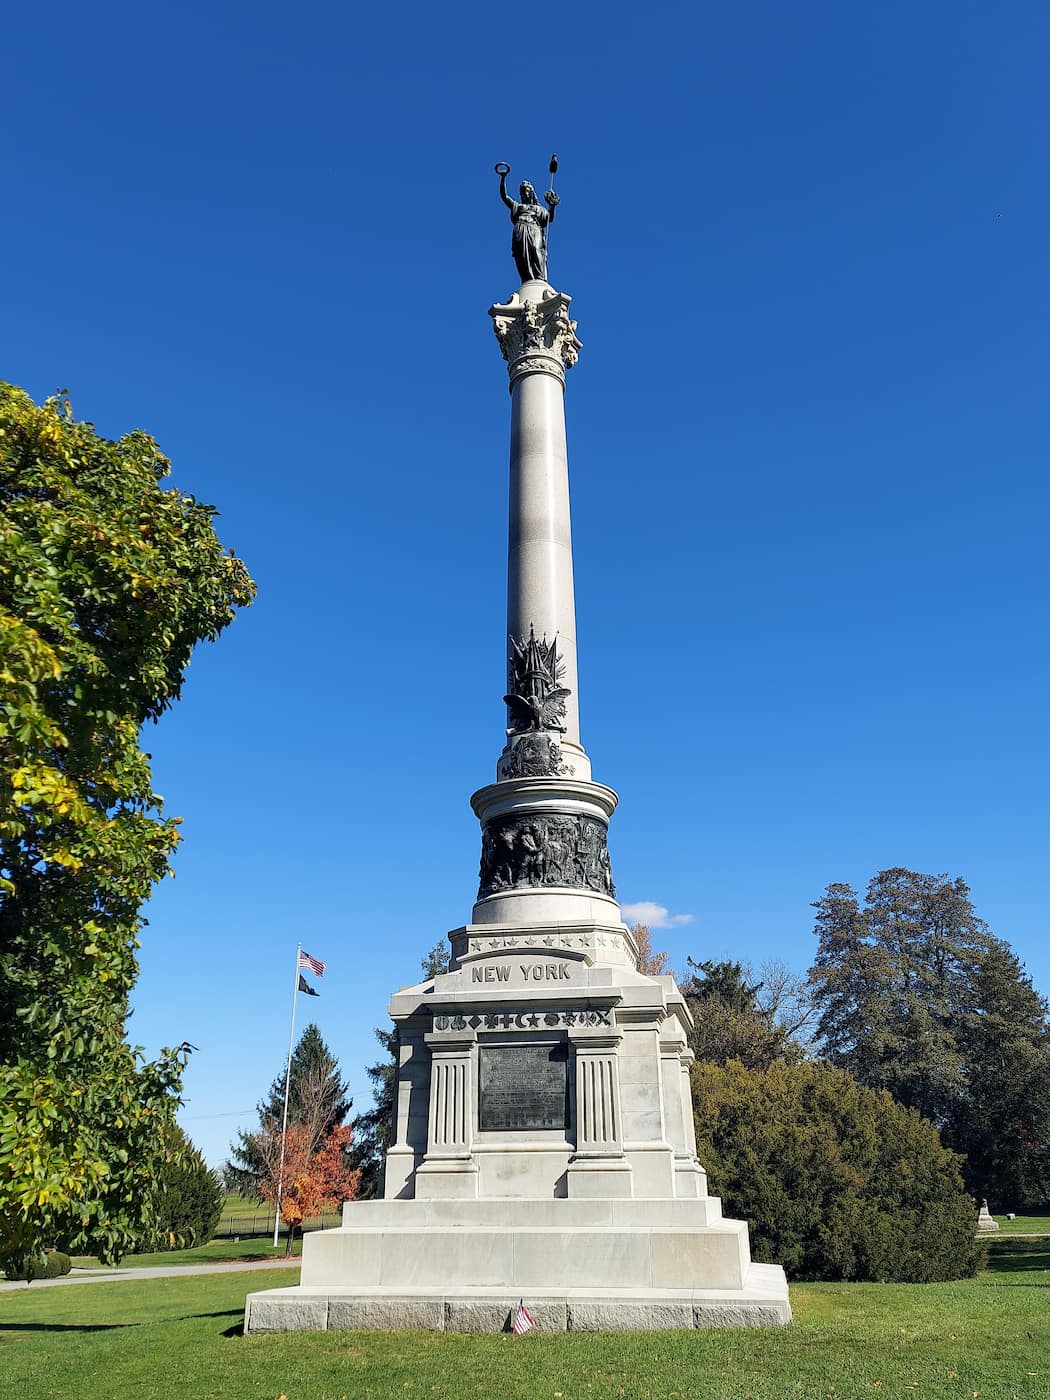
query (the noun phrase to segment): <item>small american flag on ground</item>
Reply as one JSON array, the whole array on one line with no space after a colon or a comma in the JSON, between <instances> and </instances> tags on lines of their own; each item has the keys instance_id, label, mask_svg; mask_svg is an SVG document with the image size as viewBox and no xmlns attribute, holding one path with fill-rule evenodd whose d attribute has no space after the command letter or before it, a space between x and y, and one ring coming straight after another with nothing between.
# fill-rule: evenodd
<instances>
[{"instance_id":1,"label":"small american flag on ground","mask_svg":"<svg viewBox=\"0 0 1050 1400\"><path fill-rule=\"evenodd\" d=\"M326 963L313 957L304 951L300 950L298 967L303 968L308 968L318 977L323 976L326 969Z\"/></svg>"},{"instance_id":2,"label":"small american flag on ground","mask_svg":"<svg viewBox=\"0 0 1050 1400\"><path fill-rule=\"evenodd\" d=\"M522 1335L533 1329L535 1324L522 1299L512 1315L511 1324L511 1330L516 1335Z\"/></svg>"}]
</instances>

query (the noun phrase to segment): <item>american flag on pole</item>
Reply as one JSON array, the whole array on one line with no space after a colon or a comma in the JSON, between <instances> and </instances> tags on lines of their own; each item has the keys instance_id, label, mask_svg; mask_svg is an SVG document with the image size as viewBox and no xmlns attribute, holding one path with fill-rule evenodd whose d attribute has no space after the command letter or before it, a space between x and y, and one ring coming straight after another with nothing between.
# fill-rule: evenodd
<instances>
[{"instance_id":1,"label":"american flag on pole","mask_svg":"<svg viewBox=\"0 0 1050 1400\"><path fill-rule=\"evenodd\" d=\"M319 977L323 976L327 966L325 962L313 957L304 951L300 950L298 968L307 968Z\"/></svg>"},{"instance_id":2,"label":"american flag on pole","mask_svg":"<svg viewBox=\"0 0 1050 1400\"><path fill-rule=\"evenodd\" d=\"M511 1329L514 1335L522 1335L533 1329L535 1324L522 1299L512 1315L511 1324Z\"/></svg>"}]
</instances>

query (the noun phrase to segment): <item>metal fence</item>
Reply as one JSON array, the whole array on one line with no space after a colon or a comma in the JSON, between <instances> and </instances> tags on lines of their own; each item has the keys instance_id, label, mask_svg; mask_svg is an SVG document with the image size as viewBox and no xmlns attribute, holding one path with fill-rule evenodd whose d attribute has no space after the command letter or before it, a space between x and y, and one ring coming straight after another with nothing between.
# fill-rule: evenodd
<instances>
[{"instance_id":1,"label":"metal fence","mask_svg":"<svg viewBox=\"0 0 1050 1400\"><path fill-rule=\"evenodd\" d=\"M213 1235L213 1239L225 1239L272 1235L274 1230L275 1218L273 1212L232 1216L221 1219ZM338 1227L341 1223L341 1214L335 1211L304 1222L301 1228L304 1233L319 1229ZM282 1222L282 1234L287 1229Z\"/></svg>"}]
</instances>

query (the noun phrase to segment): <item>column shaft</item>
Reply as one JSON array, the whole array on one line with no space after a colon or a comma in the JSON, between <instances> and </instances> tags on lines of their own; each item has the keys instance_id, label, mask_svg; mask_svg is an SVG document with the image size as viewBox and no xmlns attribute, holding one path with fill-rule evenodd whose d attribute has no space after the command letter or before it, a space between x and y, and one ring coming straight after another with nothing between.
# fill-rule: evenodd
<instances>
[{"instance_id":1,"label":"column shaft","mask_svg":"<svg viewBox=\"0 0 1050 1400\"><path fill-rule=\"evenodd\" d=\"M510 637L527 639L532 628L538 638L557 639L559 656L564 668L560 683L571 692L566 701L565 741L577 746L580 742L574 589L563 383L553 373L531 372L517 378L512 387L507 627Z\"/></svg>"}]
</instances>

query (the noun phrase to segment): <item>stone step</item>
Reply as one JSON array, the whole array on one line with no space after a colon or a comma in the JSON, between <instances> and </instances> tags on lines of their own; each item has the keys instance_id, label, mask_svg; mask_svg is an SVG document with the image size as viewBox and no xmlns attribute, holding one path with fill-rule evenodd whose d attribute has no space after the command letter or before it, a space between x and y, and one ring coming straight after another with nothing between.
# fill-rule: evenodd
<instances>
[{"instance_id":1,"label":"stone step","mask_svg":"<svg viewBox=\"0 0 1050 1400\"><path fill-rule=\"evenodd\" d=\"M725 1289L743 1288L750 1264L747 1230L742 1222L722 1221L712 1226L657 1228L650 1226L510 1226L506 1225L350 1228L312 1233L305 1238L301 1279L304 1285L375 1286L390 1288L485 1286L522 1290L531 1289L602 1287L615 1280L618 1286L638 1289L707 1287Z\"/></svg>"},{"instance_id":2,"label":"stone step","mask_svg":"<svg viewBox=\"0 0 1050 1400\"><path fill-rule=\"evenodd\" d=\"M252 1333L287 1330L420 1329L465 1332L497 1332L509 1330L511 1314L522 1297L538 1331L672 1330L698 1327L779 1326L792 1320L785 1275L779 1266L752 1264L743 1289L729 1291L710 1288L633 1291L629 1288L551 1289L526 1293L477 1287L418 1287L408 1290L301 1286L250 1294L246 1301L245 1330Z\"/></svg>"},{"instance_id":3,"label":"stone step","mask_svg":"<svg viewBox=\"0 0 1050 1400\"><path fill-rule=\"evenodd\" d=\"M709 1226L722 1222L721 1201L718 1197L666 1199L556 1199L536 1200L514 1199L457 1200L453 1199L381 1200L344 1203L342 1215L343 1229L360 1229L424 1227L479 1228L603 1227L613 1229L636 1226L681 1229Z\"/></svg>"}]
</instances>

